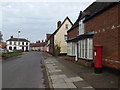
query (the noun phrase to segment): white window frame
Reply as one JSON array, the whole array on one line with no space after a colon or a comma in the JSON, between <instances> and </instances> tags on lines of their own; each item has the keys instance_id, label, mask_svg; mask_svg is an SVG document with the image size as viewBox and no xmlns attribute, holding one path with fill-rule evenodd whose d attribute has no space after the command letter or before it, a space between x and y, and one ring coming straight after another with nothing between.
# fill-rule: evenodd
<instances>
[{"instance_id":1,"label":"white window frame","mask_svg":"<svg viewBox=\"0 0 120 90\"><path fill-rule=\"evenodd\" d=\"M85 29L84 31L84 25L83 21L86 19L84 18L80 20L79 23L79 35L85 34L84 33Z\"/></svg>"},{"instance_id":2,"label":"white window frame","mask_svg":"<svg viewBox=\"0 0 120 90\"><path fill-rule=\"evenodd\" d=\"M69 25L67 24L65 24L65 29L68 30L69 29Z\"/></svg>"},{"instance_id":3,"label":"white window frame","mask_svg":"<svg viewBox=\"0 0 120 90\"><path fill-rule=\"evenodd\" d=\"M93 39L92 38L89 38L81 40L79 42L79 48L78 51L79 49L78 53L79 51L79 56L78 57L80 58L93 60Z\"/></svg>"}]
</instances>

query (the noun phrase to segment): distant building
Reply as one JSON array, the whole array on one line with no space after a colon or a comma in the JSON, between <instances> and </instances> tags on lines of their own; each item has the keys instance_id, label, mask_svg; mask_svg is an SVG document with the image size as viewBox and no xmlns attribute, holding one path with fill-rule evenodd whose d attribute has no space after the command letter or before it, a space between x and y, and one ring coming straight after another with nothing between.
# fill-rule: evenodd
<instances>
[{"instance_id":1,"label":"distant building","mask_svg":"<svg viewBox=\"0 0 120 90\"><path fill-rule=\"evenodd\" d=\"M11 38L6 41L7 45L7 50L16 50L29 51L30 49L30 41L26 40L28 39L20 38L14 38L12 35Z\"/></svg>"},{"instance_id":2,"label":"distant building","mask_svg":"<svg viewBox=\"0 0 120 90\"><path fill-rule=\"evenodd\" d=\"M35 41L37 42L30 45L32 46L30 46L32 51L44 51L45 47L44 47L46 44L47 43L42 40L42 42L38 41Z\"/></svg>"},{"instance_id":3,"label":"distant building","mask_svg":"<svg viewBox=\"0 0 120 90\"><path fill-rule=\"evenodd\" d=\"M7 44L5 43L7 42L3 42L0 44L0 48L5 49L6 49Z\"/></svg>"},{"instance_id":4,"label":"distant building","mask_svg":"<svg viewBox=\"0 0 120 90\"><path fill-rule=\"evenodd\" d=\"M31 43L30 47L32 51L40 51L40 45L41 47L40 42L37 42L32 44Z\"/></svg>"},{"instance_id":5,"label":"distant building","mask_svg":"<svg viewBox=\"0 0 120 90\"><path fill-rule=\"evenodd\" d=\"M50 40L49 39L52 34L46 34L46 46L45 44L46 48L46 51L49 52L49 44Z\"/></svg>"}]
</instances>

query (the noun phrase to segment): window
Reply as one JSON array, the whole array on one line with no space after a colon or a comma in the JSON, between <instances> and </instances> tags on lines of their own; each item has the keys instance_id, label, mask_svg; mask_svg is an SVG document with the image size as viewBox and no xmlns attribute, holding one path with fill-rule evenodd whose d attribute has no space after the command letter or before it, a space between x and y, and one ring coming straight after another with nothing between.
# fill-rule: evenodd
<instances>
[{"instance_id":1,"label":"window","mask_svg":"<svg viewBox=\"0 0 120 90\"><path fill-rule=\"evenodd\" d=\"M73 42L71 42L67 44L67 51L68 55L73 56L75 56L75 43Z\"/></svg>"},{"instance_id":2,"label":"window","mask_svg":"<svg viewBox=\"0 0 120 90\"><path fill-rule=\"evenodd\" d=\"M12 42L10 40L10 45L12 45Z\"/></svg>"},{"instance_id":3,"label":"window","mask_svg":"<svg viewBox=\"0 0 120 90\"><path fill-rule=\"evenodd\" d=\"M14 50L16 50L16 47L14 47Z\"/></svg>"},{"instance_id":4,"label":"window","mask_svg":"<svg viewBox=\"0 0 120 90\"><path fill-rule=\"evenodd\" d=\"M14 45L16 45L16 42L14 42Z\"/></svg>"},{"instance_id":5,"label":"window","mask_svg":"<svg viewBox=\"0 0 120 90\"><path fill-rule=\"evenodd\" d=\"M65 42L67 39L67 35L64 35Z\"/></svg>"},{"instance_id":6,"label":"window","mask_svg":"<svg viewBox=\"0 0 120 90\"><path fill-rule=\"evenodd\" d=\"M80 19L79 26L79 35L84 34L84 23L83 22L85 18L84 17L81 21Z\"/></svg>"},{"instance_id":7,"label":"window","mask_svg":"<svg viewBox=\"0 0 120 90\"><path fill-rule=\"evenodd\" d=\"M66 29L70 28L68 26L68 24L65 25Z\"/></svg>"},{"instance_id":8,"label":"window","mask_svg":"<svg viewBox=\"0 0 120 90\"><path fill-rule=\"evenodd\" d=\"M28 43L25 44L28 45Z\"/></svg>"},{"instance_id":9,"label":"window","mask_svg":"<svg viewBox=\"0 0 120 90\"><path fill-rule=\"evenodd\" d=\"M24 42L22 42L22 45L24 45Z\"/></svg>"},{"instance_id":10,"label":"window","mask_svg":"<svg viewBox=\"0 0 120 90\"><path fill-rule=\"evenodd\" d=\"M76 43L72 42L72 56L75 56L75 44Z\"/></svg>"},{"instance_id":11,"label":"window","mask_svg":"<svg viewBox=\"0 0 120 90\"><path fill-rule=\"evenodd\" d=\"M9 47L9 50L12 50L12 47Z\"/></svg>"},{"instance_id":12,"label":"window","mask_svg":"<svg viewBox=\"0 0 120 90\"><path fill-rule=\"evenodd\" d=\"M70 41L67 45L67 53L68 55L72 55L72 43Z\"/></svg>"},{"instance_id":13,"label":"window","mask_svg":"<svg viewBox=\"0 0 120 90\"><path fill-rule=\"evenodd\" d=\"M92 38L88 38L87 41L88 43L87 48L88 46L87 53L88 51L87 56L88 57L91 59L93 58L93 43Z\"/></svg>"},{"instance_id":14,"label":"window","mask_svg":"<svg viewBox=\"0 0 120 90\"><path fill-rule=\"evenodd\" d=\"M93 43L92 38L89 38L81 40L77 43L79 43L79 50L78 48L79 52L78 50L79 56L79 58L82 58L93 59Z\"/></svg>"}]
</instances>

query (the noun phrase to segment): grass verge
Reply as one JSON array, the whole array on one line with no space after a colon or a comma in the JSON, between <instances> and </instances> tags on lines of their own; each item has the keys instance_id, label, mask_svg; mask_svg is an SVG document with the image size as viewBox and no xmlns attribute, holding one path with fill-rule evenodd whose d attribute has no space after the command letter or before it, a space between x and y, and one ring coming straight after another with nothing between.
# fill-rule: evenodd
<instances>
[{"instance_id":1,"label":"grass verge","mask_svg":"<svg viewBox=\"0 0 120 90\"><path fill-rule=\"evenodd\" d=\"M5 53L1 56L6 58L10 57L20 55L23 53L21 52L14 52L10 53Z\"/></svg>"}]
</instances>

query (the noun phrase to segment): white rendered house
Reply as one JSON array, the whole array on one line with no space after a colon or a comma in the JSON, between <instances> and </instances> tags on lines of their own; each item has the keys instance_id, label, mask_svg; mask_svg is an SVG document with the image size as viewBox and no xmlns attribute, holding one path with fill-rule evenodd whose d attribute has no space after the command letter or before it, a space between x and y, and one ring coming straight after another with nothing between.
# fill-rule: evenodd
<instances>
[{"instance_id":1,"label":"white rendered house","mask_svg":"<svg viewBox=\"0 0 120 90\"><path fill-rule=\"evenodd\" d=\"M20 38L13 38L13 36L11 36L11 38L6 41L7 45L7 50L16 50L29 51L30 49L30 41L26 40L28 39Z\"/></svg>"}]
</instances>

